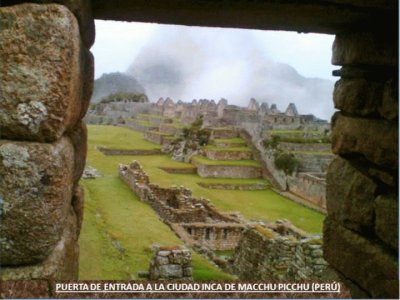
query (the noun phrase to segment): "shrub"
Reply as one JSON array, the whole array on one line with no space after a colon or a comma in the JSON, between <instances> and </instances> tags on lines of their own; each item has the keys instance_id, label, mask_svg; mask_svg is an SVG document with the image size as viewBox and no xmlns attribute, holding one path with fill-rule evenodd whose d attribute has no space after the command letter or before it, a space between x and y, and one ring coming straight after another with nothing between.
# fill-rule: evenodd
<instances>
[{"instance_id":1,"label":"shrub","mask_svg":"<svg viewBox=\"0 0 400 300\"><path fill-rule=\"evenodd\" d=\"M121 102L132 102L145 103L149 102L148 98L145 94L141 94L124 92L116 92L118 93L114 93L102 98L100 101L100 103Z\"/></svg>"},{"instance_id":2,"label":"shrub","mask_svg":"<svg viewBox=\"0 0 400 300\"><path fill-rule=\"evenodd\" d=\"M278 146L281 139L281 137L277 135L272 135L271 139L265 139L263 140L263 144L265 148L269 148L276 149Z\"/></svg>"},{"instance_id":3,"label":"shrub","mask_svg":"<svg viewBox=\"0 0 400 300\"><path fill-rule=\"evenodd\" d=\"M275 166L278 170L282 170L286 175L292 175L294 171L296 171L300 163L295 157L292 153L277 151L274 155L274 162Z\"/></svg>"}]
</instances>

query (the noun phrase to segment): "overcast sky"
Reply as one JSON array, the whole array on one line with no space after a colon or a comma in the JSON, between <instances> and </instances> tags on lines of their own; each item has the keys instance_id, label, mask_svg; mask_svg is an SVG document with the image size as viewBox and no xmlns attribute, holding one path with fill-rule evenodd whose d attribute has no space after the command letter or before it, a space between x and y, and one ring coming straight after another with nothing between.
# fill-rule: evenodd
<instances>
[{"instance_id":1,"label":"overcast sky","mask_svg":"<svg viewBox=\"0 0 400 300\"><path fill-rule=\"evenodd\" d=\"M269 86L259 78L253 78L257 66L269 62L286 63L294 68L300 75L311 78L316 77L331 80L333 85L334 79L331 74L334 68L331 64L331 49L334 36L319 34L301 34L294 32L192 27L146 23L103 21L96 21L96 40L92 50L95 57L95 78L99 77L104 73L120 71L125 73L130 67L130 74L135 74L134 69L140 67L140 63L147 64L164 56L184 65L179 69L191 79L184 83L186 90L178 93L172 91L156 93L145 86L147 93L152 101L162 97L170 96L176 100L190 101L195 98L205 98L218 100L223 97L233 104L247 105L249 93L238 93L247 89L258 91L256 100L277 103L281 110L290 102L296 102L296 95L300 95L297 104L303 108L312 107L308 110L299 113L312 113L327 119L334 110L329 90L326 97L310 97L310 87L297 91L288 87L288 93L284 95L285 88L280 82L273 88L273 78L268 79ZM262 95L263 86L270 89L272 97Z\"/></svg>"},{"instance_id":2,"label":"overcast sky","mask_svg":"<svg viewBox=\"0 0 400 300\"><path fill-rule=\"evenodd\" d=\"M287 63L292 66L302 75L306 77L318 77L328 79L332 79L331 74L333 67L330 63L331 59L331 49L334 37L333 35L317 34L301 34L294 32L233 29L225 29L229 32L236 31L239 33L246 31L250 31L260 44L265 45L265 51L274 61L279 62ZM96 78L100 77L103 73L115 72L116 71L125 72L129 66L139 53L141 49L151 38L153 33L161 27L168 28L178 27L175 25L163 25L151 23L120 22L96 20L96 40L92 50L95 57L96 74ZM194 31L199 27L192 27ZM210 32L215 29L209 28Z\"/></svg>"}]
</instances>

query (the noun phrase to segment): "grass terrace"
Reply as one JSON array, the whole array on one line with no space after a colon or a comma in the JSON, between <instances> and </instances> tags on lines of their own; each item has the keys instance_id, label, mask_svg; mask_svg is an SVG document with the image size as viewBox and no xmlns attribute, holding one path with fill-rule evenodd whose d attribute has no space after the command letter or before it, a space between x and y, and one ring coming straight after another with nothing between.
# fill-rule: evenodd
<instances>
[{"instance_id":1,"label":"grass terrace","mask_svg":"<svg viewBox=\"0 0 400 300\"><path fill-rule=\"evenodd\" d=\"M251 152L251 149L247 147L217 147L213 145L208 145L203 148L215 151L220 151L227 152L225 151L238 152Z\"/></svg>"},{"instance_id":2,"label":"grass terrace","mask_svg":"<svg viewBox=\"0 0 400 300\"><path fill-rule=\"evenodd\" d=\"M253 166L257 167L260 166L259 162L258 162L254 160L212 160L202 156L193 156L192 158L192 162L194 163L198 163L208 165L232 166Z\"/></svg>"},{"instance_id":3,"label":"grass terrace","mask_svg":"<svg viewBox=\"0 0 400 300\"><path fill-rule=\"evenodd\" d=\"M168 174L159 167L180 168L190 168L191 164L173 161L166 155L138 156L107 156L96 150L97 146L125 149L153 149L159 147L143 139L142 134L122 127L91 125L87 127L89 132L88 157L88 164L94 167L104 176L94 180L82 180L81 184L85 190L85 206L84 221L80 238L81 255L80 260L80 279L115 279L130 280L136 277L138 271L147 270L152 255L151 244L177 245L182 244L173 232L161 221L149 205L140 201L136 195L119 179L117 167L120 163L128 164L134 160L138 160L150 178L151 182L166 187L183 185L192 190L194 196L208 198L221 211L238 211L249 220L260 219L272 221L278 219L286 218L303 230L314 233L321 233L322 227L323 215L291 201L270 190L248 191L214 190L201 187L197 182L238 184L267 183L264 179L236 179L202 178L195 174ZM202 257L193 253L193 272L195 280L227 280L231 277L215 267Z\"/></svg>"}]
</instances>

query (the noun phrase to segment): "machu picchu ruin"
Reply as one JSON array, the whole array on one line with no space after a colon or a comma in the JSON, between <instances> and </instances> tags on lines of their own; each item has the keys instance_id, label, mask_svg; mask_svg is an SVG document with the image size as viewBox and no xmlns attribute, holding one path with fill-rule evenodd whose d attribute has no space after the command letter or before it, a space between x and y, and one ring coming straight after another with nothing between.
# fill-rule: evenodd
<instances>
[{"instance_id":1,"label":"machu picchu ruin","mask_svg":"<svg viewBox=\"0 0 400 300\"><path fill-rule=\"evenodd\" d=\"M283 113L275 104L259 103L252 97L247 107L231 106L225 98L218 101L204 99L194 100L190 103L185 103L179 100L175 103L173 99L166 97L152 103L122 102L99 103L92 106L85 119L90 124L106 124L126 127L143 133L144 139L162 146L163 153L170 153L174 160L190 162L200 177L209 178L247 178L251 179L264 178L270 181L273 187L290 198L323 212L326 211L325 178L327 167L333 158L330 148L330 124L312 115L300 115L295 104L291 102ZM195 141L186 146L185 136L194 122L200 122L199 129L210 131L204 146ZM275 163L285 155L291 158L284 161L292 161L297 165L288 173Z\"/></svg>"}]
</instances>

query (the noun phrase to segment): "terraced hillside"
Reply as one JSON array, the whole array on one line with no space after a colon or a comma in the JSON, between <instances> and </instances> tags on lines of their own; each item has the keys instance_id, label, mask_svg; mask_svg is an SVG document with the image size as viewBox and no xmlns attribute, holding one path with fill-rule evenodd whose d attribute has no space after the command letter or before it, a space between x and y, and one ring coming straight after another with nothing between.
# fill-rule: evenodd
<instances>
[{"instance_id":1,"label":"terraced hillside","mask_svg":"<svg viewBox=\"0 0 400 300\"><path fill-rule=\"evenodd\" d=\"M99 146L123 149L159 149L160 145L143 140L143 133L120 127L95 125L89 127L89 141L88 164L99 170L104 176L95 180L81 180L86 192L85 219L80 240L81 248L81 264L80 271L81 279L129 279L141 270L146 270L151 256L150 248L153 243L166 244L177 244L181 243L168 227L158 219L157 215L147 204L143 203L122 183L117 174L118 163L128 164L133 160L138 160L152 181L160 186L183 185L193 191L194 196L208 198L220 211L239 211L249 220L259 219L268 220L287 219L297 226L309 232L321 233L323 215L295 203L277 194L268 188L268 182L261 178L236 179L232 178L205 178L193 173L193 164L172 161L167 155L119 156L106 156L95 148ZM230 277L213 266L206 260L194 253L194 279L225 279ZM236 148L247 148L245 142L238 137L226 139L215 139L210 148L226 149L221 151L229 151ZM245 159L230 161L230 163L249 164L257 167L257 162ZM219 164L219 161L200 156L200 160ZM173 169L188 170L187 174L166 171ZM248 185L260 187L254 190L247 190Z\"/></svg>"}]
</instances>

